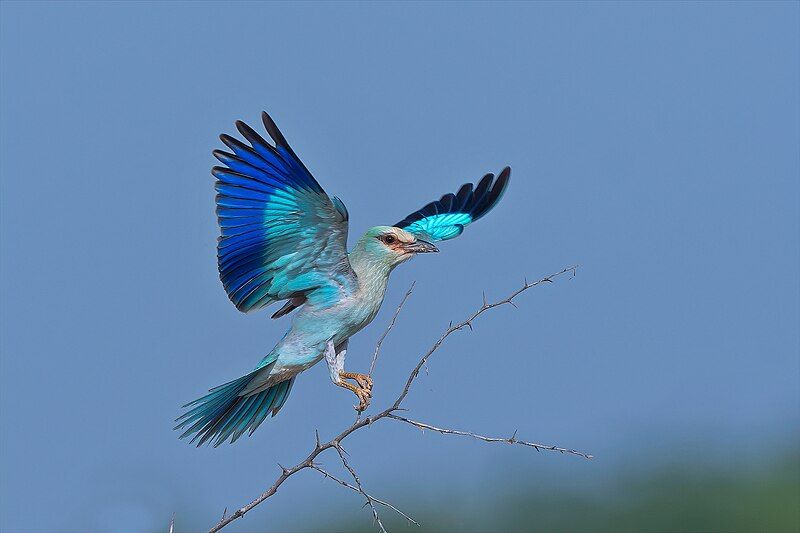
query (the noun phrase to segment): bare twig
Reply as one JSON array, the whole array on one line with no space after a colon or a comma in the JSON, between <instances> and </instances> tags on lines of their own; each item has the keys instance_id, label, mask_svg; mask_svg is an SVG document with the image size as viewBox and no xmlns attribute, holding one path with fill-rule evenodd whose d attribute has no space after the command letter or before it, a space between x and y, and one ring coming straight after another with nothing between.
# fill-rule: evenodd
<instances>
[{"instance_id":1,"label":"bare twig","mask_svg":"<svg viewBox=\"0 0 800 533\"><path fill-rule=\"evenodd\" d=\"M365 496L373 511L373 515L382 531L386 531L379 519L374 503L383 504L366 493L360 485L360 480L345 458L340 443L351 434L360 429L382 419L394 419L425 429L446 433L471 436L489 442L504 441L531 447L537 450L555 451L590 458L590 455L554 446L516 441L515 436L508 439L495 439L465 432L458 432L454 430L445 430L396 416L394 412L400 409L420 371L431 357L450 335L467 327L472 328L473 321L488 310L508 304L513 306L515 298L529 289L544 283L551 283L557 278L569 272L573 278L578 266L572 266L530 283L526 279L522 286L507 297L494 303L488 303L484 297L481 307L468 318L457 324L451 324L440 337L422 357L411 372L403 389L392 405L377 414L358 419L331 440L322 444L317 433L314 447L305 460L290 468L281 467L281 473L273 484L258 497L223 519L210 529L210 533L215 533L274 495L286 479L300 471L309 468L319 470L314 464L314 459L323 451L333 448L340 454L343 464L354 478L356 489ZM411 292L409 288L381 342L392 327L403 304ZM373 358L373 367L377 354Z\"/></svg>"},{"instance_id":2,"label":"bare twig","mask_svg":"<svg viewBox=\"0 0 800 533\"><path fill-rule=\"evenodd\" d=\"M379 356L382 344L389 333L393 329L399 314L407 300L412 293L417 281L413 281L397 308L389 324L377 342L375 348L369 370L368 375L372 376L376 362Z\"/></svg>"},{"instance_id":3,"label":"bare twig","mask_svg":"<svg viewBox=\"0 0 800 533\"><path fill-rule=\"evenodd\" d=\"M483 441L493 443L495 442L520 445L534 448L537 451L543 450L554 451L566 454L576 455L588 459L593 459L592 455L571 449L524 441L516 438L516 430L511 437L489 437L470 432L437 427L393 414L388 414L388 418L404 422L423 430L430 430L438 433L471 437Z\"/></svg>"},{"instance_id":4,"label":"bare twig","mask_svg":"<svg viewBox=\"0 0 800 533\"><path fill-rule=\"evenodd\" d=\"M387 533L378 513L377 509L374 504L372 498L363 488L360 480L357 474L346 459L344 450L338 442L334 446L339 456L344 467L348 470L356 485L357 489L367 500L372 512L374 520L379 527L382 533Z\"/></svg>"},{"instance_id":5,"label":"bare twig","mask_svg":"<svg viewBox=\"0 0 800 533\"><path fill-rule=\"evenodd\" d=\"M315 464L313 464L309 467L317 471L323 475L323 476L332 480L347 488L359 493L363 493L358 488L338 478ZM374 502L393 510L415 525L420 526L420 524L410 516L405 513L390 503L379 499L370 495L369 498Z\"/></svg>"}]
</instances>

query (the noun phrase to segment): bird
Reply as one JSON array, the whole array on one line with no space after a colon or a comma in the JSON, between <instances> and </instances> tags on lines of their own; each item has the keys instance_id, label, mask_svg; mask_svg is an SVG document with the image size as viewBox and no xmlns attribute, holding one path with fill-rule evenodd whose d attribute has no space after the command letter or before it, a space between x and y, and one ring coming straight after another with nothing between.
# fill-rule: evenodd
<instances>
[{"instance_id":1,"label":"bird","mask_svg":"<svg viewBox=\"0 0 800 533\"><path fill-rule=\"evenodd\" d=\"M212 168L216 192L216 212L220 229L217 246L218 271L227 296L240 312L252 312L282 301L286 303L270 316L275 320L296 311L289 329L268 354L247 374L209 390L207 394L183 406L175 428L198 446L213 442L214 448L229 440L235 443L246 431L250 437L269 415L274 416L283 408L297 375L324 359L327 363L331 382L356 394L359 414L369 406L373 384L371 376L343 369L349 338L373 321L383 302L388 280L394 268L417 255L438 252L435 242L453 239L495 207L508 187L511 169L507 166L497 174L485 174L476 184L468 183L413 212L395 224L369 228L349 252L347 246L349 215L343 201L327 194L292 149L268 113L262 112L262 121L271 143L242 121L236 121L236 127L246 143L224 133L219 138L229 151L215 150L211 153L223 164Z\"/></svg>"}]
</instances>

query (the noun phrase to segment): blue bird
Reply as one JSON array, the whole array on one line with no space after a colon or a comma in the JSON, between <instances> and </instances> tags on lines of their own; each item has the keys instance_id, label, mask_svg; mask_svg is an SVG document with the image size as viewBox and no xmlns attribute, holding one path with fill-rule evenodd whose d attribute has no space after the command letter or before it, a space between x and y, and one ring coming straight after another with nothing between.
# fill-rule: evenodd
<instances>
[{"instance_id":1,"label":"blue bird","mask_svg":"<svg viewBox=\"0 0 800 533\"><path fill-rule=\"evenodd\" d=\"M282 300L286 302L271 318L279 318L299 308L287 333L250 373L212 389L206 395L186 405L175 429L184 429L181 438L192 435L198 446L213 440L215 448L229 438L232 444L246 432L251 435L269 414L274 416L284 405L297 375L325 358L334 384L354 392L360 402L356 409L363 412L371 399L372 381L368 375L343 370L349 338L372 322L382 304L389 276L395 267L420 253L438 252L433 242L456 238L466 226L488 213L501 198L509 183L510 167L505 167L497 177L488 173L476 184L464 184L457 192L444 195L391 226L371 227L348 253L347 249L348 211L339 197L328 196L286 141L270 116L265 111L261 117L272 144L240 120L235 125L247 144L223 133L220 138L230 151L215 150L213 154L223 165L212 168L216 180L216 210L221 233L218 242L218 268L225 291L238 310L248 313Z\"/></svg>"}]
</instances>

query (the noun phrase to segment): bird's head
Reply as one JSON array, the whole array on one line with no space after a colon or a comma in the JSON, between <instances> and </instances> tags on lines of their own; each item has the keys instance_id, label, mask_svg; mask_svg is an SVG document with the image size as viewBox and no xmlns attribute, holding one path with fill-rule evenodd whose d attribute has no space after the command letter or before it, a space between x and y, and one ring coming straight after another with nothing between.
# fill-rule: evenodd
<instances>
[{"instance_id":1,"label":"bird's head","mask_svg":"<svg viewBox=\"0 0 800 533\"><path fill-rule=\"evenodd\" d=\"M389 226L377 226L368 230L360 240L357 246L371 260L385 265L391 268L409 259L419 253L439 252L437 248L432 244L400 228Z\"/></svg>"}]
</instances>

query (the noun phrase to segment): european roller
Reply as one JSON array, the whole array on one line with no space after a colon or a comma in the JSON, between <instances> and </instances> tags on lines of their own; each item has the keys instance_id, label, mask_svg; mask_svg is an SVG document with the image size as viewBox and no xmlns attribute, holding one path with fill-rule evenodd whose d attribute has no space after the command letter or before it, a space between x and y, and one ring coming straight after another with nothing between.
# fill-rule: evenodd
<instances>
[{"instance_id":1,"label":"european roller","mask_svg":"<svg viewBox=\"0 0 800 533\"><path fill-rule=\"evenodd\" d=\"M509 183L510 167L504 168L497 177L488 173L475 185L466 183L455 193L446 194L392 225L371 227L348 252L348 210L339 198L327 194L291 148L271 117L265 111L261 117L272 144L247 125L237 120L236 127L246 143L224 134L219 137L230 151L215 150L213 154L223 165L211 169L216 179L216 211L221 232L217 247L218 269L226 294L240 312L250 312L284 300L284 305L271 316L275 319L296 311L288 332L250 373L212 389L206 395L184 406L187 410L178 419L176 429L184 429L181 438L192 435L198 446L213 440L215 447L229 439L232 444L246 432L251 435L269 415L274 416L284 406L297 375L324 359L327 363L333 384L352 391L360 402L356 409L363 412L371 399L372 381L369 375L344 370L348 339L372 321L382 305L389 276L396 266L419 254L439 251L433 243L460 236L466 226L484 216L498 203Z\"/></svg>"}]
</instances>

